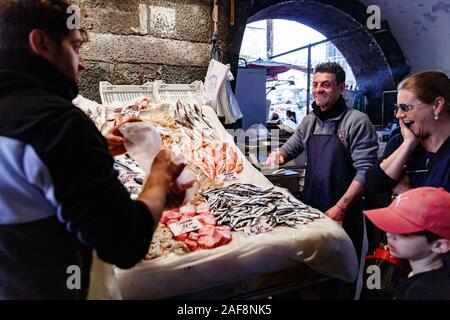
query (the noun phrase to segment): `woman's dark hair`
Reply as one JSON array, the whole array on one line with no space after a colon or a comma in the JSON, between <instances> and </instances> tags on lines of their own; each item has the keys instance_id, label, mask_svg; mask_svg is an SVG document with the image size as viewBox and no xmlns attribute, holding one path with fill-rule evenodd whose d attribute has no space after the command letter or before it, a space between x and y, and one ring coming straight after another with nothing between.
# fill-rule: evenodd
<instances>
[{"instance_id":1,"label":"woman's dark hair","mask_svg":"<svg viewBox=\"0 0 450 320\"><path fill-rule=\"evenodd\" d=\"M68 27L67 22L71 14L66 11L71 4L68 0L0 0L0 50L12 52L26 52L28 49L28 37L30 32L34 29L39 29L45 32L51 40L58 44L62 43L63 38L69 35L71 30Z\"/></svg>"},{"instance_id":2,"label":"woman's dark hair","mask_svg":"<svg viewBox=\"0 0 450 320\"><path fill-rule=\"evenodd\" d=\"M338 85L345 82L346 78L346 76L345 72L341 66L337 63L333 62L325 62L317 65L314 71L314 73L319 73L317 72L324 73L330 73L335 75L337 84Z\"/></svg>"}]
</instances>

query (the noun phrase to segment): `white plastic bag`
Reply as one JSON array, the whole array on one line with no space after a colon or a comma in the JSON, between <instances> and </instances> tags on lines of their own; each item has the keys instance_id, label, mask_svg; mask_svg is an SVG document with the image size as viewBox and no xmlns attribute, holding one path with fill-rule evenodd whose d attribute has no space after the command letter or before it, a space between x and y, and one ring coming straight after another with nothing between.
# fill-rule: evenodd
<instances>
[{"instance_id":1,"label":"white plastic bag","mask_svg":"<svg viewBox=\"0 0 450 320\"><path fill-rule=\"evenodd\" d=\"M211 58L209 65L206 76L204 89L207 96L211 101L211 106L216 113L220 116L224 116L221 111L218 107L219 101L219 93L222 86L224 82L228 75L229 70L227 66Z\"/></svg>"},{"instance_id":2,"label":"white plastic bag","mask_svg":"<svg viewBox=\"0 0 450 320\"><path fill-rule=\"evenodd\" d=\"M145 172L146 179L150 173L152 163L157 154L162 150L163 146L159 132L152 126L143 122L130 122L122 125L119 129L125 139L124 144L127 151L131 158L135 160L139 165L141 169Z\"/></svg>"},{"instance_id":3,"label":"white plastic bag","mask_svg":"<svg viewBox=\"0 0 450 320\"><path fill-rule=\"evenodd\" d=\"M239 107L238 102L232 90L229 79L226 79L220 90L219 97L219 103L218 110L220 109L223 114L225 118L225 124L230 124L234 123L243 116ZM230 71L229 75L232 76Z\"/></svg>"},{"instance_id":4,"label":"white plastic bag","mask_svg":"<svg viewBox=\"0 0 450 320\"><path fill-rule=\"evenodd\" d=\"M205 81L205 92L207 96L211 101L211 106L218 116L225 118L225 124L230 124L235 123L238 119L242 118L242 114L239 105L229 82L235 79L230 71L230 65L225 65L213 59L210 62Z\"/></svg>"},{"instance_id":5,"label":"white plastic bag","mask_svg":"<svg viewBox=\"0 0 450 320\"><path fill-rule=\"evenodd\" d=\"M143 122L130 122L122 125L119 129L125 139L124 145L130 157L136 161L140 167L145 173L145 180L147 179L150 173L152 164L156 156L163 148L161 137L157 129L150 125ZM196 175L192 171L185 167L178 178L177 177L176 183L181 187L196 179ZM183 204L189 201L195 192L194 185L186 191L186 193ZM172 161L177 164L181 163L185 163L185 161L181 155L176 155L172 153Z\"/></svg>"}]
</instances>

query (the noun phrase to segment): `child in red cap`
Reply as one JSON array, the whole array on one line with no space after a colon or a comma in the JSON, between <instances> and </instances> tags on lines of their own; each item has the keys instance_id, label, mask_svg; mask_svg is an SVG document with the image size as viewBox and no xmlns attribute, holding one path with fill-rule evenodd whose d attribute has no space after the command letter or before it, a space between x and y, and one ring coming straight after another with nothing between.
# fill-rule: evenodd
<instances>
[{"instance_id":1,"label":"child in red cap","mask_svg":"<svg viewBox=\"0 0 450 320\"><path fill-rule=\"evenodd\" d=\"M391 255L397 258L407 259L412 269L411 273L396 289L394 293L394 299L404 300L435 299L450 299L450 262L446 258L450 250L450 194L442 188L422 187L407 191L398 196L389 207L379 209L364 211L365 215L379 228L387 233L388 245Z\"/></svg>"}]
</instances>

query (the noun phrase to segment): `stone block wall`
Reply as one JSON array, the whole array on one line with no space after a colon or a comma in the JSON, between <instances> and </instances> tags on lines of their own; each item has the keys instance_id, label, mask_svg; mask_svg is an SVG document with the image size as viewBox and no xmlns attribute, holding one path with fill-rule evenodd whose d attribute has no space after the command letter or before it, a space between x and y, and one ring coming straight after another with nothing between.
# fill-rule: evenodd
<instances>
[{"instance_id":1,"label":"stone block wall","mask_svg":"<svg viewBox=\"0 0 450 320\"><path fill-rule=\"evenodd\" d=\"M87 68L82 77L80 92L84 97L101 102L98 87L99 81L108 81L113 84L142 84L149 81L162 80L168 83L190 83L196 80L204 80L211 55L212 21L212 0L170 0L164 1L154 0L74 0L75 4L79 5L86 14L82 22L83 26L89 33L90 41L84 45L81 52L86 64Z\"/></svg>"}]
</instances>

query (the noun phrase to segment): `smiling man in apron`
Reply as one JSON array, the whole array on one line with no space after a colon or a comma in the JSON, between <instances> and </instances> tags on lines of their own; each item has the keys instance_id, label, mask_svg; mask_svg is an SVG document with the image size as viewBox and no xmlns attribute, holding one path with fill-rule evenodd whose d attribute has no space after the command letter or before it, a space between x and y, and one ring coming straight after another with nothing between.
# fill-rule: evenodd
<instances>
[{"instance_id":1,"label":"smiling man in apron","mask_svg":"<svg viewBox=\"0 0 450 320\"><path fill-rule=\"evenodd\" d=\"M279 150L272 153L267 160L267 166L272 167L277 164L282 164L300 155L305 150L307 154L307 165L304 190L302 199L305 203L326 213L331 219L340 222L352 241L359 259L364 256L361 252L364 233L362 194L364 190L366 173L370 167L376 163L378 146L377 137L375 130L368 117L364 114L347 106L342 94L345 89L345 72L338 63L327 62L318 65L314 72L312 93L315 100L312 105L313 112L306 116L298 127L293 135Z\"/></svg>"}]
</instances>

